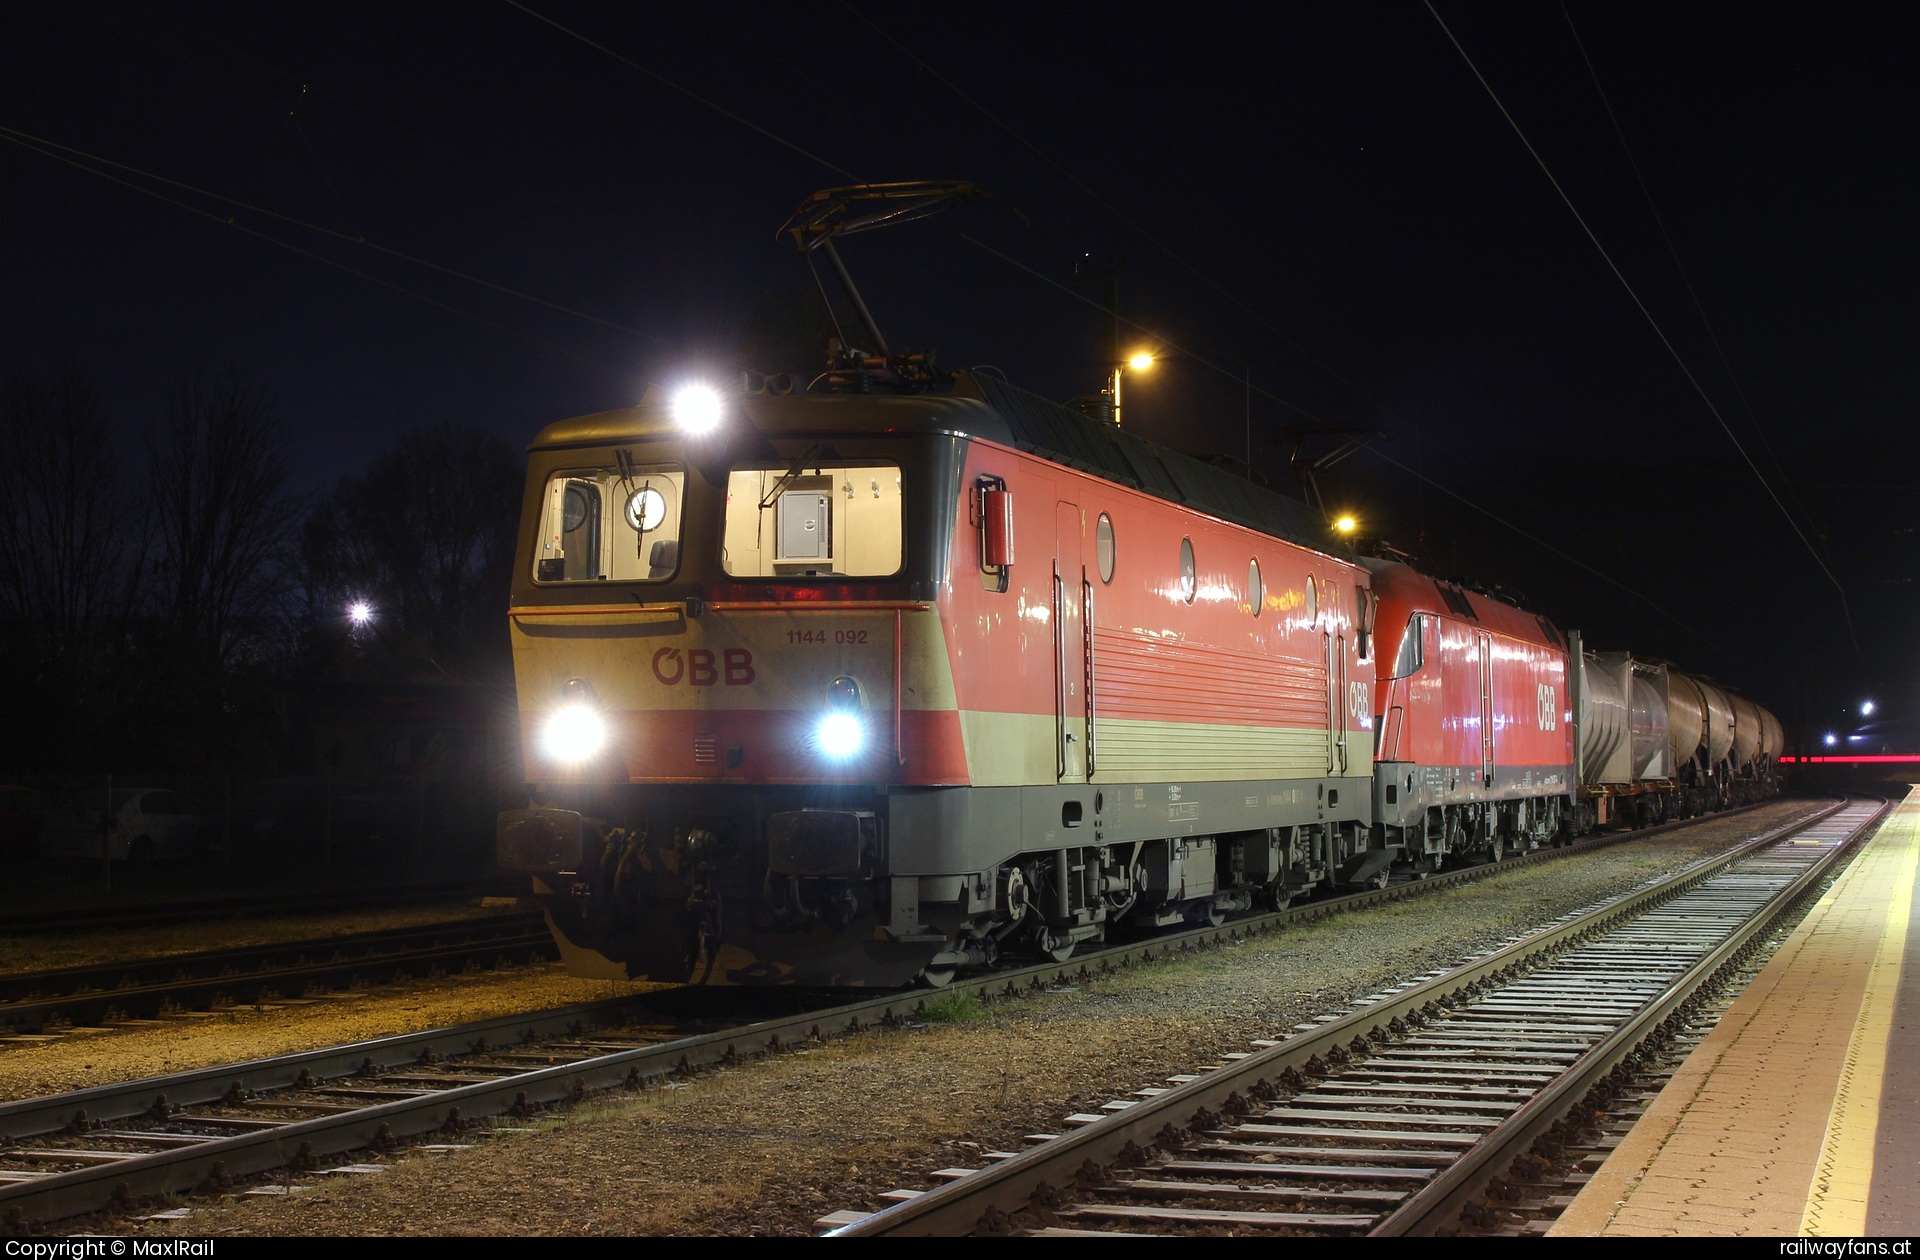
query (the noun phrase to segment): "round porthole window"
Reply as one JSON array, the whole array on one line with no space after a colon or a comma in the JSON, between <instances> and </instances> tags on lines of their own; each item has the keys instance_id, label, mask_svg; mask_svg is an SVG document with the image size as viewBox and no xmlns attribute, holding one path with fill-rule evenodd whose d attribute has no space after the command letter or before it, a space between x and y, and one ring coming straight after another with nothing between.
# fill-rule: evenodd
<instances>
[{"instance_id":1,"label":"round porthole window","mask_svg":"<svg viewBox=\"0 0 1920 1260\"><path fill-rule=\"evenodd\" d=\"M1310 575L1306 578L1303 605L1304 616L1308 625L1312 625L1317 619L1317 608L1318 604L1316 584L1314 578Z\"/></svg>"},{"instance_id":2,"label":"round porthole window","mask_svg":"<svg viewBox=\"0 0 1920 1260\"><path fill-rule=\"evenodd\" d=\"M658 490L650 486L645 486L633 493L628 499L625 510L625 517L629 526L640 532L648 532L658 528L665 517L666 507L664 498Z\"/></svg>"},{"instance_id":3,"label":"round porthole window","mask_svg":"<svg viewBox=\"0 0 1920 1260\"><path fill-rule=\"evenodd\" d=\"M1252 616L1259 617L1264 599L1264 588L1257 558L1250 560L1249 567L1247 594Z\"/></svg>"},{"instance_id":4,"label":"round porthole window","mask_svg":"<svg viewBox=\"0 0 1920 1260\"><path fill-rule=\"evenodd\" d=\"M1099 574L1103 583L1111 583L1115 569L1115 541L1113 527L1108 515L1104 512L1099 515L1096 528L1096 559Z\"/></svg>"},{"instance_id":5,"label":"round porthole window","mask_svg":"<svg viewBox=\"0 0 1920 1260\"><path fill-rule=\"evenodd\" d=\"M589 513L589 500L586 492L575 486L568 486L564 492L562 507L562 527L564 531L570 533L580 528L585 522Z\"/></svg>"},{"instance_id":6,"label":"round porthole window","mask_svg":"<svg viewBox=\"0 0 1920 1260\"><path fill-rule=\"evenodd\" d=\"M1189 604L1193 602L1197 588L1195 555L1190 539L1183 538L1181 548L1180 592L1183 600Z\"/></svg>"}]
</instances>

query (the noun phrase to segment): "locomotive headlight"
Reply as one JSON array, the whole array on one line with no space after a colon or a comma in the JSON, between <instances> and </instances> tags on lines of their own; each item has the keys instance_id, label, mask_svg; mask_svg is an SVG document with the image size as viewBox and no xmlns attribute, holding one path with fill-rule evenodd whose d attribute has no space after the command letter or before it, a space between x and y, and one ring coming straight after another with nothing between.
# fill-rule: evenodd
<instances>
[{"instance_id":1,"label":"locomotive headlight","mask_svg":"<svg viewBox=\"0 0 1920 1260\"><path fill-rule=\"evenodd\" d=\"M867 740L867 730L860 687L856 679L843 675L833 679L828 688L828 711L814 727L814 741L820 752L830 760L845 761L857 756L864 748Z\"/></svg>"},{"instance_id":2,"label":"locomotive headlight","mask_svg":"<svg viewBox=\"0 0 1920 1260\"><path fill-rule=\"evenodd\" d=\"M858 755L865 745L867 735L865 723L859 715L843 711L834 711L823 717L815 728L815 741L821 752L830 759L840 761L848 760Z\"/></svg>"},{"instance_id":3,"label":"locomotive headlight","mask_svg":"<svg viewBox=\"0 0 1920 1260\"><path fill-rule=\"evenodd\" d=\"M557 761L568 762L583 761L596 755L606 744L607 731L605 718L594 706L577 702L560 709L549 718L542 739L544 750Z\"/></svg>"},{"instance_id":4,"label":"locomotive headlight","mask_svg":"<svg viewBox=\"0 0 1920 1260\"><path fill-rule=\"evenodd\" d=\"M672 398L671 412L675 422L683 431L692 436L703 436L711 433L720 425L724 412L724 404L718 392L709 386L698 384L691 384L681 388Z\"/></svg>"}]
</instances>

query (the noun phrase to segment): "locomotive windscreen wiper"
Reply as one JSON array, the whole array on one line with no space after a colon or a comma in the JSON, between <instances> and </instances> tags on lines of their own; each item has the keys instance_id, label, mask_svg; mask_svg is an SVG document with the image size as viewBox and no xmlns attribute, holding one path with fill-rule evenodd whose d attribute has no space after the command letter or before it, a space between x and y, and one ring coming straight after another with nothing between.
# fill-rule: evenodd
<instances>
[{"instance_id":1,"label":"locomotive windscreen wiper","mask_svg":"<svg viewBox=\"0 0 1920 1260\"><path fill-rule=\"evenodd\" d=\"M759 509L764 511L776 500L784 488L792 482L817 455L824 453L823 444L815 443L804 451L783 476L776 481L759 503Z\"/></svg>"}]
</instances>

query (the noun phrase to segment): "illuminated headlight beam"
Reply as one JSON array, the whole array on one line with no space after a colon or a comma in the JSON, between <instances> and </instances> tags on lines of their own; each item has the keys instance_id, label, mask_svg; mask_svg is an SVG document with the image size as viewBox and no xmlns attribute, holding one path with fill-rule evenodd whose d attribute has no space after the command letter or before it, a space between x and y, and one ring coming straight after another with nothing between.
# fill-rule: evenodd
<instances>
[{"instance_id":1,"label":"illuminated headlight beam","mask_svg":"<svg viewBox=\"0 0 1920 1260\"><path fill-rule=\"evenodd\" d=\"M815 729L815 743L823 755L833 760L843 761L856 757L865 746L867 734L863 718L853 713L835 710L822 718Z\"/></svg>"},{"instance_id":2,"label":"illuminated headlight beam","mask_svg":"<svg viewBox=\"0 0 1920 1260\"><path fill-rule=\"evenodd\" d=\"M724 412L724 406L719 393L709 386L692 384L683 387L674 395L671 405L672 414L676 424L689 435L700 436L713 432L720 425Z\"/></svg>"},{"instance_id":3,"label":"illuminated headlight beam","mask_svg":"<svg viewBox=\"0 0 1920 1260\"><path fill-rule=\"evenodd\" d=\"M590 705L578 704L564 707L550 717L542 734L542 745L545 752L557 762L578 762L588 759L599 753L606 743L607 731L605 718Z\"/></svg>"}]
</instances>

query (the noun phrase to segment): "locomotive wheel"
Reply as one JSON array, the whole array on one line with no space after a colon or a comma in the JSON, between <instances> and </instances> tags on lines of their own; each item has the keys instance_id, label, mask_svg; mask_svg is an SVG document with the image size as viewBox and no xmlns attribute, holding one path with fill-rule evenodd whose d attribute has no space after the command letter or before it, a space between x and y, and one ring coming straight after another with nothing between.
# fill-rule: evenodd
<instances>
[{"instance_id":1,"label":"locomotive wheel","mask_svg":"<svg viewBox=\"0 0 1920 1260\"><path fill-rule=\"evenodd\" d=\"M1211 927L1220 927L1225 921L1226 915L1215 902L1210 900L1190 911L1189 916L1195 923Z\"/></svg>"}]
</instances>

